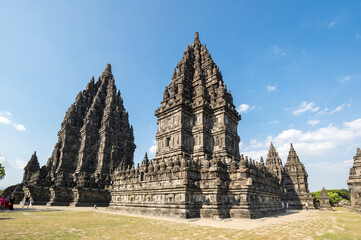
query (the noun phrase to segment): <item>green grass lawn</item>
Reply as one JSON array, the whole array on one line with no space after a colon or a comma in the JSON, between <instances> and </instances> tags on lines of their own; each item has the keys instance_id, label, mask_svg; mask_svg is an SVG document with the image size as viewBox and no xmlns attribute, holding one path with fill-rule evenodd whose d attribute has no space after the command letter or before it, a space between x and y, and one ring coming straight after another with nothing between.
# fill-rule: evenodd
<instances>
[{"instance_id":1,"label":"green grass lawn","mask_svg":"<svg viewBox=\"0 0 361 240\"><path fill-rule=\"evenodd\" d=\"M274 224L270 224L266 226L250 230L237 230L218 228L196 226L191 224L165 221L146 218L125 216L113 214L90 212L56 211L21 211L9 212L1 211L0 216L1 230L0 239L111 239L361 239L361 215L353 213L341 208L335 208L335 212L318 212L305 219L298 221L293 221L287 224L277 224L277 218Z\"/></svg>"}]
</instances>

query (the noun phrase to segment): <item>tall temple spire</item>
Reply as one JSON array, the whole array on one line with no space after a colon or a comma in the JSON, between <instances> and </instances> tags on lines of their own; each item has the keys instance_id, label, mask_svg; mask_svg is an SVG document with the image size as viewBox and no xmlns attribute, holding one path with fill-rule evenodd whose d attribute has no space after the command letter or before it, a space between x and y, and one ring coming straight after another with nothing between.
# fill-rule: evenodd
<instances>
[{"instance_id":1,"label":"tall temple spire","mask_svg":"<svg viewBox=\"0 0 361 240\"><path fill-rule=\"evenodd\" d=\"M155 112L155 116L158 118L157 123L159 127L156 135L157 143L156 157L162 158L171 155L183 155L184 152L188 156L195 154L201 156L201 160L207 156L212 156L216 153L217 156L226 156L232 158L233 155L238 162L239 158L239 143L240 139L237 132L237 128L238 122L241 118L233 103L233 98L230 92L223 83L223 78L217 66L204 45L200 43L198 31L196 32L194 41L185 51L181 60L176 66L171 82L165 89L161 105ZM222 129L222 124L227 121L226 129ZM210 128L207 121L214 121Z\"/></svg>"},{"instance_id":2,"label":"tall temple spire","mask_svg":"<svg viewBox=\"0 0 361 240\"><path fill-rule=\"evenodd\" d=\"M289 203L291 208L302 209L304 205L306 201L310 207L314 207L313 204L313 197L310 193L308 186L308 175L304 166L299 159L298 155L297 155L292 143L291 142L287 161L284 167L283 182L285 192L283 196L283 200Z\"/></svg>"},{"instance_id":3,"label":"tall temple spire","mask_svg":"<svg viewBox=\"0 0 361 240\"><path fill-rule=\"evenodd\" d=\"M74 103L70 107L67 112L58 135L58 142L55 146L52 156L48 160L49 175L55 186L60 187L90 188L103 189L110 184L109 176L120 163L124 161L123 165L130 166L133 162L133 156L135 148L133 130L129 123L128 115L123 105L123 101L115 85L114 78L111 71L111 65L107 64L103 72L94 84L94 77L90 81L85 90L81 91L76 98Z\"/></svg>"},{"instance_id":4,"label":"tall temple spire","mask_svg":"<svg viewBox=\"0 0 361 240\"><path fill-rule=\"evenodd\" d=\"M278 153L275 148L272 142L271 142L269 150L267 155L266 164L267 166L274 165L278 165L282 166L282 161L278 154Z\"/></svg>"},{"instance_id":5,"label":"tall temple spire","mask_svg":"<svg viewBox=\"0 0 361 240\"><path fill-rule=\"evenodd\" d=\"M39 168L39 164L38 159L36 153L36 151L34 151L34 152L31 157L31 158L27 164L25 168L33 167L38 168Z\"/></svg>"},{"instance_id":6,"label":"tall temple spire","mask_svg":"<svg viewBox=\"0 0 361 240\"><path fill-rule=\"evenodd\" d=\"M292 143L291 142L290 147L289 154L287 160L287 162L293 162L300 163L300 161L298 156L294 148Z\"/></svg>"},{"instance_id":7,"label":"tall temple spire","mask_svg":"<svg viewBox=\"0 0 361 240\"><path fill-rule=\"evenodd\" d=\"M38 159L35 151L32 155L29 161L25 167L24 170L23 182L26 183L28 183L31 179L32 175L33 175L39 171L40 169L40 167Z\"/></svg>"},{"instance_id":8,"label":"tall temple spire","mask_svg":"<svg viewBox=\"0 0 361 240\"><path fill-rule=\"evenodd\" d=\"M272 142L271 142L268 154L267 153L266 166L269 171L276 175L279 181L279 183L281 183L283 174L283 168L282 161L277 152Z\"/></svg>"}]
</instances>

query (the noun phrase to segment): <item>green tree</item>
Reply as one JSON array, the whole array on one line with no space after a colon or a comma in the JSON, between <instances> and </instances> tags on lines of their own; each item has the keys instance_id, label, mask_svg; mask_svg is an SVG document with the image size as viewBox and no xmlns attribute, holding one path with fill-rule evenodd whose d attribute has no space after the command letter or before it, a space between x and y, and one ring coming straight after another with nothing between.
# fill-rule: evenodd
<instances>
[{"instance_id":1,"label":"green tree","mask_svg":"<svg viewBox=\"0 0 361 240\"><path fill-rule=\"evenodd\" d=\"M312 194L316 199L316 204L318 204L319 206L320 202L319 199L321 191L316 191L318 192L312 192Z\"/></svg>"},{"instance_id":2,"label":"green tree","mask_svg":"<svg viewBox=\"0 0 361 240\"><path fill-rule=\"evenodd\" d=\"M2 180L5 176L5 168L3 167L1 163L0 164L0 180Z\"/></svg>"},{"instance_id":3,"label":"green tree","mask_svg":"<svg viewBox=\"0 0 361 240\"><path fill-rule=\"evenodd\" d=\"M348 201L350 200L350 194L348 190L346 189L339 189L341 190L336 189L334 190L326 190L328 194L330 197L330 202L332 205L336 204L340 202L340 200L344 199ZM312 192L312 194L316 199L316 203L319 204L319 199L321 191L316 191L318 192Z\"/></svg>"},{"instance_id":4,"label":"green tree","mask_svg":"<svg viewBox=\"0 0 361 240\"><path fill-rule=\"evenodd\" d=\"M330 202L332 205L336 204L340 201L340 197L339 197L338 193L333 192L329 191L328 194L330 197Z\"/></svg>"}]
</instances>

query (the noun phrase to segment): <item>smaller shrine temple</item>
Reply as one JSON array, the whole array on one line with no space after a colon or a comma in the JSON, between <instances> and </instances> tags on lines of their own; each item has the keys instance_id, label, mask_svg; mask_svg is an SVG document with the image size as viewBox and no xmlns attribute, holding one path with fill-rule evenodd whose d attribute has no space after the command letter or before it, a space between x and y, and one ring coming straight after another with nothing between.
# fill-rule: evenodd
<instances>
[{"instance_id":1,"label":"smaller shrine temple","mask_svg":"<svg viewBox=\"0 0 361 240\"><path fill-rule=\"evenodd\" d=\"M319 210L324 211L333 211L333 210L330 203L330 198L325 188L323 186L323 188L320 194L319 201L320 201Z\"/></svg>"}]
</instances>

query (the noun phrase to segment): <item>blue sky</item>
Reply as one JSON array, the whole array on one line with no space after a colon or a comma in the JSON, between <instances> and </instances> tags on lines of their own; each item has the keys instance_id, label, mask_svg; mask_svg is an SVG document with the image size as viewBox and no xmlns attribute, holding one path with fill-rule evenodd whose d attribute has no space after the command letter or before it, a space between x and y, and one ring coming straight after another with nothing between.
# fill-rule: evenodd
<instances>
[{"instance_id":1,"label":"blue sky","mask_svg":"<svg viewBox=\"0 0 361 240\"><path fill-rule=\"evenodd\" d=\"M73 102L78 92L83 90L93 75L98 78L107 63L111 63L114 77L135 130L135 162L140 162L146 151L152 156L156 129L154 111L160 104L164 88L171 80L173 69L181 58L184 50L194 40L194 32L199 31L201 43L206 44L214 60L222 72L225 83L232 92L235 104L242 115L238 130L241 140L240 151L253 158L265 157L271 140L285 163L291 141L308 172L310 190L318 190L322 188L346 188L349 169L357 147L361 147L361 19L361 1L0 1L0 162L6 167L7 175L0 183L1 188L20 182L22 178L23 168L35 150L41 164L45 164L50 155L57 140L57 132L67 109Z\"/></svg>"}]
</instances>

